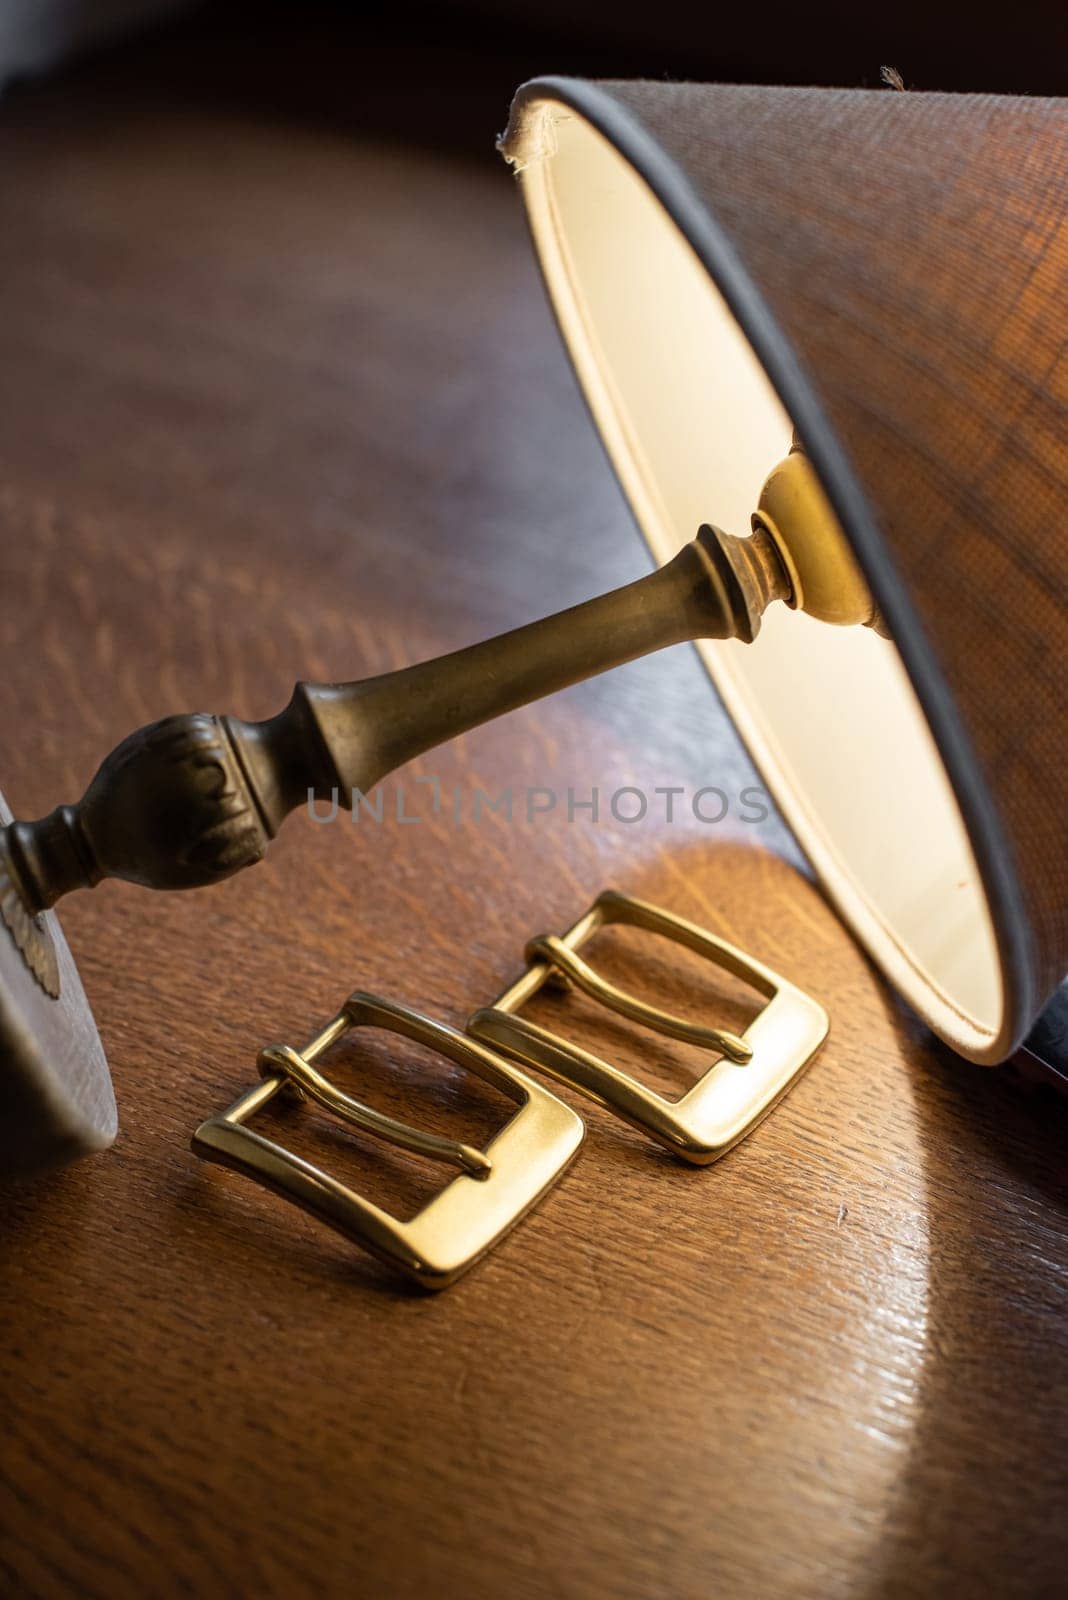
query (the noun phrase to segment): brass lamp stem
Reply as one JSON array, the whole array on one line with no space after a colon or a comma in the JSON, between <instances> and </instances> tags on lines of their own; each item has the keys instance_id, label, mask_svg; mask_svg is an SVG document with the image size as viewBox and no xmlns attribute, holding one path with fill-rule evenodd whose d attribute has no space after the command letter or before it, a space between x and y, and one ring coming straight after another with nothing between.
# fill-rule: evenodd
<instances>
[{"instance_id":1,"label":"brass lamp stem","mask_svg":"<svg viewBox=\"0 0 1068 1600\"><path fill-rule=\"evenodd\" d=\"M368 790L394 768L478 725L645 654L694 638L754 637L761 612L770 599L789 595L789 583L768 538L738 540L704 527L696 538L664 567L642 579L554 615L439 658L359 683L330 686L299 685L328 751L329 782L321 786ZM256 735L230 719L231 732L241 729L254 746ZM308 785L300 780L293 803L304 801ZM269 742L274 724L257 725Z\"/></svg>"},{"instance_id":2,"label":"brass lamp stem","mask_svg":"<svg viewBox=\"0 0 1068 1600\"><path fill-rule=\"evenodd\" d=\"M211 884L260 859L286 816L313 792L322 798L335 789L369 791L395 767L487 720L644 654L693 637L752 637L768 600L789 595L788 581L768 536L738 540L706 528L664 568L640 580L550 617L432 661L352 684L298 684L285 710L258 724L202 713L171 716L130 734L104 761L81 801L33 822L17 821L0 830L0 855L27 911L38 914L69 892L114 876L155 888L178 889Z\"/></svg>"},{"instance_id":3,"label":"brass lamp stem","mask_svg":"<svg viewBox=\"0 0 1068 1600\"><path fill-rule=\"evenodd\" d=\"M670 563L651 575L571 609L435 660L353 684L298 684L285 710L258 724L204 713L171 716L131 734L106 758L78 805L62 806L36 822L16 821L0 830L0 915L45 988L54 985L40 913L66 894L112 876L163 890L212 884L259 860L287 814L313 794L328 797L334 789L370 792L392 769L466 730L629 660L682 641L703 638L754 640L765 607L777 598L840 622L876 621L871 601L804 459L793 454L769 479L750 537L738 538L707 526Z\"/></svg>"}]
</instances>

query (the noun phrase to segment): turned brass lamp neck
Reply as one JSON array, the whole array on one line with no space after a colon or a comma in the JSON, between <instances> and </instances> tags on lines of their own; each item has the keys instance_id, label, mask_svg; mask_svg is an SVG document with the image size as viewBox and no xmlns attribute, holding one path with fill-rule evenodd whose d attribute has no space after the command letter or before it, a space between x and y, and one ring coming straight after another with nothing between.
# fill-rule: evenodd
<instances>
[{"instance_id":1,"label":"turned brass lamp neck","mask_svg":"<svg viewBox=\"0 0 1068 1600\"><path fill-rule=\"evenodd\" d=\"M797 450L769 477L748 537L738 538L707 526L672 561L652 575L576 607L452 654L363 682L297 686L287 708L260 724L203 713L173 716L133 733L105 760L79 804L60 807L38 822L14 822L0 832L0 912L32 965L34 916L70 891L114 876L155 888L180 889L215 883L259 859L287 814L312 792L327 796L333 789L369 791L395 767L472 727L634 658L687 639L755 639L764 609L777 599L833 622L878 624L875 608L811 467Z\"/></svg>"}]
</instances>

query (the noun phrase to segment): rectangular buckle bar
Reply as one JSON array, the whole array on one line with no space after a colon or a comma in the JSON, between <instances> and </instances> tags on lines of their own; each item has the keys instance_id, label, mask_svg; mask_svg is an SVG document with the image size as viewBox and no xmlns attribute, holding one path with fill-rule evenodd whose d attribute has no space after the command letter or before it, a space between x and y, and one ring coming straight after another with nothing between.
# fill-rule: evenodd
<instances>
[{"instance_id":1,"label":"rectangular buckle bar","mask_svg":"<svg viewBox=\"0 0 1068 1600\"><path fill-rule=\"evenodd\" d=\"M788 981L736 947L692 923L652 905L610 890L600 895L591 908L561 938L543 936L527 944L528 970L489 1007L475 1012L466 1024L469 1034L515 1060L580 1090L667 1148L694 1164L706 1164L721 1157L766 1115L803 1072L829 1031L829 1019L823 1007ZM741 1035L688 1022L652 1007L607 983L575 954L597 930L612 924L626 924L662 936L697 953L756 989L768 1002ZM674 1102L656 1093L600 1057L515 1014L544 985L562 980L576 983L603 1005L655 1031L714 1049L719 1057L687 1092Z\"/></svg>"},{"instance_id":2,"label":"rectangular buckle bar","mask_svg":"<svg viewBox=\"0 0 1068 1600\"><path fill-rule=\"evenodd\" d=\"M574 1111L512 1064L475 1039L397 1003L363 991L355 991L338 1014L299 1052L283 1045L267 1046L258 1057L263 1080L240 1096L225 1112L202 1123L191 1138L196 1155L242 1172L307 1211L430 1289L450 1285L513 1226L562 1174L581 1146L585 1127ZM342 1092L313 1066L315 1059L352 1027L377 1027L417 1041L476 1073L518 1104L519 1110L482 1151L423 1131L377 1112ZM409 1221L404 1223L325 1172L247 1126L248 1121L286 1087L316 1100L332 1113L374 1135L416 1153L459 1166L462 1171Z\"/></svg>"}]
</instances>

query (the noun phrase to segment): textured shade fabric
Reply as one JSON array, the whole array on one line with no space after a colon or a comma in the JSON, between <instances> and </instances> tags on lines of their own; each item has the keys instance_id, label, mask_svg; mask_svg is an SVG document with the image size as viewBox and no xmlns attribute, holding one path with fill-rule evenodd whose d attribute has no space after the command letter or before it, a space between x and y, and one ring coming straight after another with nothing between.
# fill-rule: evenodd
<instances>
[{"instance_id":1,"label":"textured shade fabric","mask_svg":"<svg viewBox=\"0 0 1068 1600\"><path fill-rule=\"evenodd\" d=\"M941 753L966 824L990 908L1007 995L1003 1055L1026 1033L1068 966L1068 529L1065 518L1068 123L1063 102L989 97L548 79L521 89L503 148L516 148L525 107L548 97L591 122L641 174L714 277L800 430L887 618Z\"/></svg>"}]
</instances>

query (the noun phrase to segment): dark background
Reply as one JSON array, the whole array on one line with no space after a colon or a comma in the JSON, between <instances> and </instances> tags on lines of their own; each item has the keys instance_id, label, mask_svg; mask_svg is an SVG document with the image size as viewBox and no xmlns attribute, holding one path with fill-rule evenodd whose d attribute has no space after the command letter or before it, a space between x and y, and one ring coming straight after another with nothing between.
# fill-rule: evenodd
<instances>
[{"instance_id":1,"label":"dark background","mask_svg":"<svg viewBox=\"0 0 1068 1600\"><path fill-rule=\"evenodd\" d=\"M67 74L93 74L113 83L116 95L129 93L131 56L135 55L141 90L246 102L281 116L305 115L343 127L493 156L493 133L503 125L511 92L526 77L549 73L878 87L883 65L897 69L908 89L1062 94L1068 77L1068 7L1038 0L987 8L909 0L882 7L859 0L823 0L808 6L772 3L697 6L690 0L450 0L410 5L312 0L253 4L245 0L207 0L172 19L107 42L62 68Z\"/></svg>"}]
</instances>

